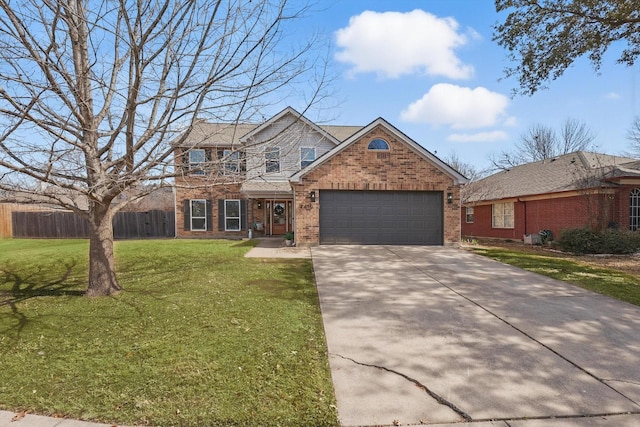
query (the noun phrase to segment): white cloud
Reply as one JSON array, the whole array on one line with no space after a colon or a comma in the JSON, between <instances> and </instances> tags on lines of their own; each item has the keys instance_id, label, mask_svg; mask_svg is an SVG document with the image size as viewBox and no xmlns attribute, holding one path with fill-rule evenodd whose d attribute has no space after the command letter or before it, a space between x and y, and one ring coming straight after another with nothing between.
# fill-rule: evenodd
<instances>
[{"instance_id":1,"label":"white cloud","mask_svg":"<svg viewBox=\"0 0 640 427\"><path fill-rule=\"evenodd\" d=\"M605 95L606 100L607 99L616 100L621 98L620 94L615 92L610 92Z\"/></svg>"},{"instance_id":2,"label":"white cloud","mask_svg":"<svg viewBox=\"0 0 640 427\"><path fill-rule=\"evenodd\" d=\"M410 104L401 114L402 120L410 122L425 123L436 125L445 125L455 129L487 127L497 124L499 120L505 117L505 110L509 103L508 97L499 93L492 92L482 86L474 89L443 83L434 85L422 98Z\"/></svg>"},{"instance_id":3,"label":"white cloud","mask_svg":"<svg viewBox=\"0 0 640 427\"><path fill-rule=\"evenodd\" d=\"M382 12L364 11L359 15L351 17L348 26L336 32L337 45L341 50L335 55L338 61L352 64L351 74L375 72L382 76L396 78L402 75L418 72L455 79L465 79L471 77L474 71L472 66L463 64L453 51L467 43L468 37L458 31L459 24L452 18L441 18L421 10L417 9L407 13L395 12ZM471 38L477 37L477 33L471 32Z\"/></svg>"},{"instance_id":4,"label":"white cloud","mask_svg":"<svg viewBox=\"0 0 640 427\"><path fill-rule=\"evenodd\" d=\"M489 142L500 141L508 139L508 134L503 131L492 131L488 132L482 132L470 134L462 134L458 133L452 134L447 137L447 140L453 142Z\"/></svg>"}]
</instances>

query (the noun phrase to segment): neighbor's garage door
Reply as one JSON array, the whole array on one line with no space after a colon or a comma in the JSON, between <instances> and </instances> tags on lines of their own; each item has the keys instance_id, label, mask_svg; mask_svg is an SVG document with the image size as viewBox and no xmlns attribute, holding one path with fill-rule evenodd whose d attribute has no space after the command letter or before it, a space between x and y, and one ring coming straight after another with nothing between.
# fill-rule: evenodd
<instances>
[{"instance_id":1,"label":"neighbor's garage door","mask_svg":"<svg viewBox=\"0 0 640 427\"><path fill-rule=\"evenodd\" d=\"M320 207L320 244L377 244L400 245L443 245L443 192L361 191L337 191L321 190L319 199Z\"/></svg>"}]
</instances>

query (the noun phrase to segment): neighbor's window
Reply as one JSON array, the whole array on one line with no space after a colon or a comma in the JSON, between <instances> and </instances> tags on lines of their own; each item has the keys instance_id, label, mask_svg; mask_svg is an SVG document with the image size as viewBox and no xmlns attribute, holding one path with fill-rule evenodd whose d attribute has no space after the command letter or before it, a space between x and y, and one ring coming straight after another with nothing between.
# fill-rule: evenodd
<instances>
[{"instance_id":1,"label":"neighbor's window","mask_svg":"<svg viewBox=\"0 0 640 427\"><path fill-rule=\"evenodd\" d=\"M191 231L207 231L206 216L206 200L190 200L190 205Z\"/></svg>"},{"instance_id":2,"label":"neighbor's window","mask_svg":"<svg viewBox=\"0 0 640 427\"><path fill-rule=\"evenodd\" d=\"M265 165L267 173L280 172L280 151L279 147L268 148L265 152L265 158L266 162Z\"/></svg>"},{"instance_id":3,"label":"neighbor's window","mask_svg":"<svg viewBox=\"0 0 640 427\"><path fill-rule=\"evenodd\" d=\"M204 174L204 168L206 161L206 153L204 149L191 149L189 152L189 169L192 174Z\"/></svg>"},{"instance_id":4,"label":"neighbor's window","mask_svg":"<svg viewBox=\"0 0 640 427\"><path fill-rule=\"evenodd\" d=\"M387 142L384 140L379 138L371 141L368 146L368 150L389 150L389 146Z\"/></svg>"},{"instance_id":5,"label":"neighbor's window","mask_svg":"<svg viewBox=\"0 0 640 427\"><path fill-rule=\"evenodd\" d=\"M474 221L474 207L467 207L465 208L466 212L466 223L473 223Z\"/></svg>"},{"instance_id":6,"label":"neighbor's window","mask_svg":"<svg viewBox=\"0 0 640 427\"><path fill-rule=\"evenodd\" d=\"M315 148L303 147L300 149L301 157L301 164L300 162L301 168L304 168L313 162L316 158L316 152Z\"/></svg>"},{"instance_id":7,"label":"neighbor's window","mask_svg":"<svg viewBox=\"0 0 640 427\"><path fill-rule=\"evenodd\" d=\"M241 216L240 200L225 200L224 206L225 210L224 214L225 216L225 231L239 231L241 228L240 214Z\"/></svg>"},{"instance_id":8,"label":"neighbor's window","mask_svg":"<svg viewBox=\"0 0 640 427\"><path fill-rule=\"evenodd\" d=\"M630 229L633 231L640 231L640 188L637 188L631 191L630 198Z\"/></svg>"},{"instance_id":9,"label":"neighbor's window","mask_svg":"<svg viewBox=\"0 0 640 427\"><path fill-rule=\"evenodd\" d=\"M514 228L514 203L497 203L492 205L492 228Z\"/></svg>"}]
</instances>

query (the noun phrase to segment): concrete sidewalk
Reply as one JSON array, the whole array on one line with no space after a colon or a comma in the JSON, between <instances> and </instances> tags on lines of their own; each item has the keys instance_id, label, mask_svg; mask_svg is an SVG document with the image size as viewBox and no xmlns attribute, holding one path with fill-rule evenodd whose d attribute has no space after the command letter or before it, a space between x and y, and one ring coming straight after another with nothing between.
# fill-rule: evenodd
<instances>
[{"instance_id":1,"label":"concrete sidewalk","mask_svg":"<svg viewBox=\"0 0 640 427\"><path fill-rule=\"evenodd\" d=\"M23 416L9 411L0 411L0 427L114 427L114 424L104 424L58 418L27 414ZM122 427L126 426L118 426Z\"/></svg>"},{"instance_id":2,"label":"concrete sidewalk","mask_svg":"<svg viewBox=\"0 0 640 427\"><path fill-rule=\"evenodd\" d=\"M268 238L259 238L257 246L253 248L245 254L245 257L250 258L311 258L311 252L309 247L286 247L282 237L270 237Z\"/></svg>"},{"instance_id":3,"label":"concrete sidewalk","mask_svg":"<svg viewBox=\"0 0 640 427\"><path fill-rule=\"evenodd\" d=\"M332 246L312 248L315 274L320 298L340 419L344 426L440 424L459 423L477 426L640 426L640 308L453 248L430 247Z\"/></svg>"}]
</instances>

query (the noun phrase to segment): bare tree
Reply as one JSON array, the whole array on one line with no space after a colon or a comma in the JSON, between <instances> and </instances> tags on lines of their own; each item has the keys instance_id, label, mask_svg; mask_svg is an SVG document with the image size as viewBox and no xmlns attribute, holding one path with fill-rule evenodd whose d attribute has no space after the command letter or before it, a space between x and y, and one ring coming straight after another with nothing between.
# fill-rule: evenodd
<instances>
[{"instance_id":1,"label":"bare tree","mask_svg":"<svg viewBox=\"0 0 640 427\"><path fill-rule=\"evenodd\" d=\"M482 177L484 173L472 164L462 161L456 152L452 151L450 154L443 159L447 164L467 178L471 181L474 181Z\"/></svg>"},{"instance_id":2,"label":"bare tree","mask_svg":"<svg viewBox=\"0 0 640 427\"><path fill-rule=\"evenodd\" d=\"M627 133L627 138L631 144L631 150L628 154L633 157L640 158L640 116L636 116L630 128Z\"/></svg>"},{"instance_id":3,"label":"bare tree","mask_svg":"<svg viewBox=\"0 0 640 427\"><path fill-rule=\"evenodd\" d=\"M87 296L109 295L121 291L114 268L112 217L126 203L117 197L124 193L164 184L173 174L171 141L179 143L200 118L241 122L249 120L264 104L275 102L279 90L312 81L319 56L309 52L315 41L286 40L286 25L304 14L307 6L285 0L97 0L0 0L0 188L33 202L57 204L86 217L90 225L89 277Z\"/></svg>"},{"instance_id":4,"label":"bare tree","mask_svg":"<svg viewBox=\"0 0 640 427\"><path fill-rule=\"evenodd\" d=\"M521 136L519 141L511 151L503 151L497 156L493 155L489 158L495 169L504 170L521 164L548 159L573 152L593 149L594 135L584 123L576 119L568 118L561 124L559 136L553 129L540 123L532 125Z\"/></svg>"}]
</instances>

